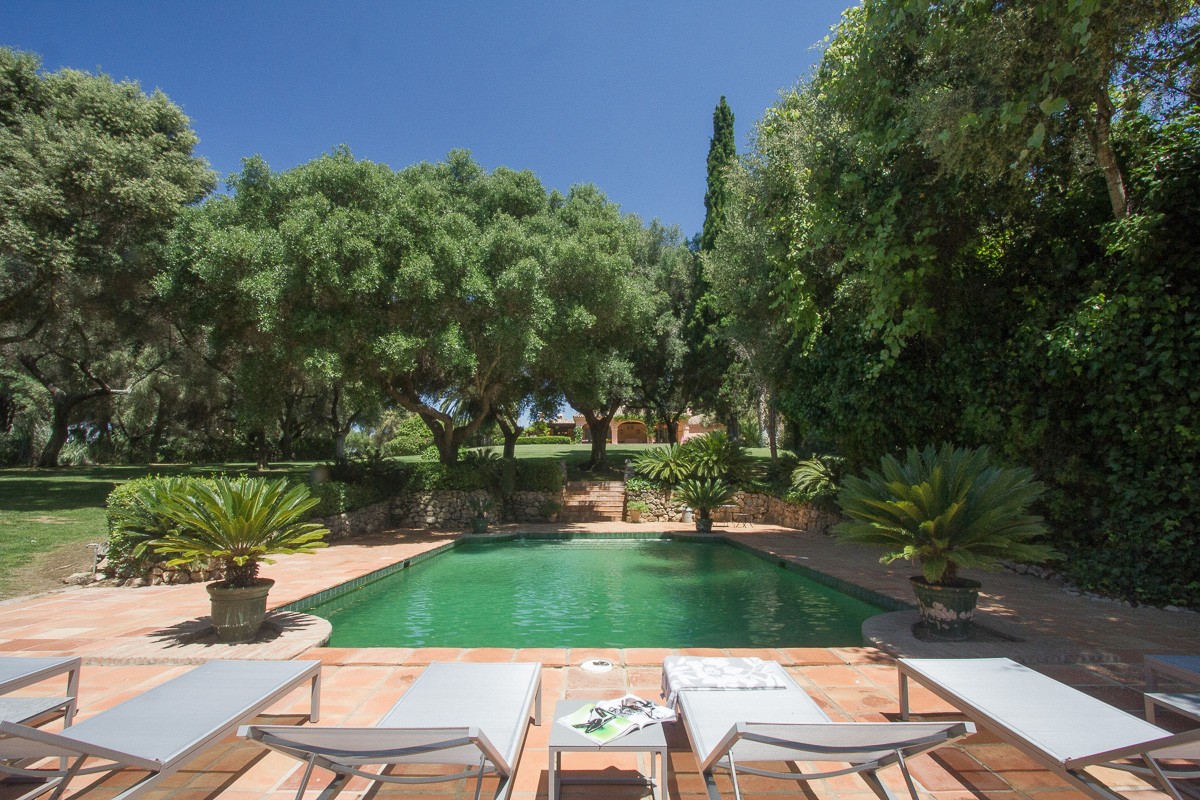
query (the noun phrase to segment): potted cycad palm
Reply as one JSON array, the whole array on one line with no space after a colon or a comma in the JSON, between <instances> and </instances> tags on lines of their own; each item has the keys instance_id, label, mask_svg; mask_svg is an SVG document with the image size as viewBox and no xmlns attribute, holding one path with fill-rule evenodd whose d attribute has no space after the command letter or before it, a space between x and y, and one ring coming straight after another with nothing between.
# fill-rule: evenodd
<instances>
[{"instance_id":1,"label":"potted cycad palm","mask_svg":"<svg viewBox=\"0 0 1200 800\"><path fill-rule=\"evenodd\" d=\"M267 594L275 581L257 576L260 563L274 563L269 556L311 552L326 545L322 540L329 530L321 525L304 521L308 512L319 502L304 485L289 486L285 478L270 482L262 478L223 477L202 481L190 481L160 500L160 512L175 523L175 530L147 544L158 553L176 556L168 564L185 564L197 561L218 561L223 565L224 579L208 585L213 625L221 642L249 641L255 637L265 616Z\"/></svg>"},{"instance_id":2,"label":"potted cycad palm","mask_svg":"<svg viewBox=\"0 0 1200 800\"><path fill-rule=\"evenodd\" d=\"M1047 531L1041 518L1028 512L1044 489L1029 469L994 467L988 449L957 449L947 444L936 450L931 445L922 451L910 447L903 463L889 455L882 459L880 472L867 471L864 477L845 477L837 499L847 519L833 528L840 541L879 545L889 548L880 560L885 564L901 559L920 562L921 574L910 578L927 631L942 639L965 639L969 635L981 583L958 575L959 567L995 569L1005 560L1037 563L1059 555L1050 546L1030 542Z\"/></svg>"},{"instance_id":3,"label":"potted cycad palm","mask_svg":"<svg viewBox=\"0 0 1200 800\"><path fill-rule=\"evenodd\" d=\"M736 492L733 486L718 478L708 479L689 479L680 483L677 492L679 498L697 513L694 519L696 530L703 533L711 532L713 524L712 511L731 500Z\"/></svg>"}]
</instances>

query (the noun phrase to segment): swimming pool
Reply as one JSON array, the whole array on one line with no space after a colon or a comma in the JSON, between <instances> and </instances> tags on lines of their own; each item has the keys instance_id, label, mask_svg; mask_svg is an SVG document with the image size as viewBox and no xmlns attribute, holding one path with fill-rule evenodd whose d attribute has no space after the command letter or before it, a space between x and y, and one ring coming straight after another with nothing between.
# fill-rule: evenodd
<instances>
[{"instance_id":1,"label":"swimming pool","mask_svg":"<svg viewBox=\"0 0 1200 800\"><path fill-rule=\"evenodd\" d=\"M787 647L860 645L862 620L888 609L851 596L720 541L606 540L524 540L504 542L460 542L459 546L355 590L302 610L331 620L333 631L330 646L343 647L683 647Z\"/></svg>"}]
</instances>

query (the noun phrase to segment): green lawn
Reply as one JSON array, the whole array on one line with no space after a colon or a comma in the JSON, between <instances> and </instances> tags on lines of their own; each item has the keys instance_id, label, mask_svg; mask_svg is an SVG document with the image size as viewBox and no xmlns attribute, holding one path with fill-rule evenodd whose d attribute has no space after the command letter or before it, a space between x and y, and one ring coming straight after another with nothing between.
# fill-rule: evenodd
<instances>
[{"instance_id":1,"label":"green lawn","mask_svg":"<svg viewBox=\"0 0 1200 800\"><path fill-rule=\"evenodd\" d=\"M200 465L76 467L55 469L0 469L0 573L0 597L10 597L55 587L62 576L90 567L89 542L104 542L107 538L107 524L104 508L105 498L117 483L149 474L208 474L215 471L244 472L253 468L252 464L209 464ZM304 473L312 464L275 464L269 474Z\"/></svg>"}]
</instances>

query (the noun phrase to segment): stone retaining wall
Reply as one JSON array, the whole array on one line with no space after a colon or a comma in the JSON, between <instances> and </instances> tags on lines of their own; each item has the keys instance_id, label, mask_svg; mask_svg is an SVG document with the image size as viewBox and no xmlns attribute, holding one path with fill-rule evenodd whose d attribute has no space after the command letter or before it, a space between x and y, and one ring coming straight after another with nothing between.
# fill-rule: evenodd
<instances>
[{"instance_id":1,"label":"stone retaining wall","mask_svg":"<svg viewBox=\"0 0 1200 800\"><path fill-rule=\"evenodd\" d=\"M392 521L394 500L387 500L318 520L330 530L329 539L343 539L358 535L367 535L380 532L395 526Z\"/></svg>"},{"instance_id":2,"label":"stone retaining wall","mask_svg":"<svg viewBox=\"0 0 1200 800\"><path fill-rule=\"evenodd\" d=\"M406 493L395 498L392 502L392 521L394 525L406 527L469 528L475 513L469 504L472 497L489 497L485 490L468 491L439 490L435 491ZM541 522L547 521L546 506L552 501L561 504L561 496L552 492L514 492L503 504L497 503L489 515L490 521Z\"/></svg>"},{"instance_id":3,"label":"stone retaining wall","mask_svg":"<svg viewBox=\"0 0 1200 800\"><path fill-rule=\"evenodd\" d=\"M713 516L720 521L729 521L731 514L748 514L756 523L776 525L814 532L825 533L838 519L837 515L820 509L810 504L797 505L773 496L754 492L738 492L733 501L737 509L720 510ZM669 497L666 492L651 490L632 490L627 492L627 503L639 500L647 505L650 510L641 514L644 522L681 522L685 503Z\"/></svg>"}]
</instances>

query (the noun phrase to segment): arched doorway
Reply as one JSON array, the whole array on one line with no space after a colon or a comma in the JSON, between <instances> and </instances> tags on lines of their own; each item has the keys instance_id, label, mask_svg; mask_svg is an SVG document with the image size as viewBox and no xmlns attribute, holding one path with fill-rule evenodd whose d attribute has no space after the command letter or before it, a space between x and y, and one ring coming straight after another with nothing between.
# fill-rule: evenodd
<instances>
[{"instance_id":1,"label":"arched doorway","mask_svg":"<svg viewBox=\"0 0 1200 800\"><path fill-rule=\"evenodd\" d=\"M646 425L641 420L626 420L619 423L617 430L616 443L648 443Z\"/></svg>"}]
</instances>

